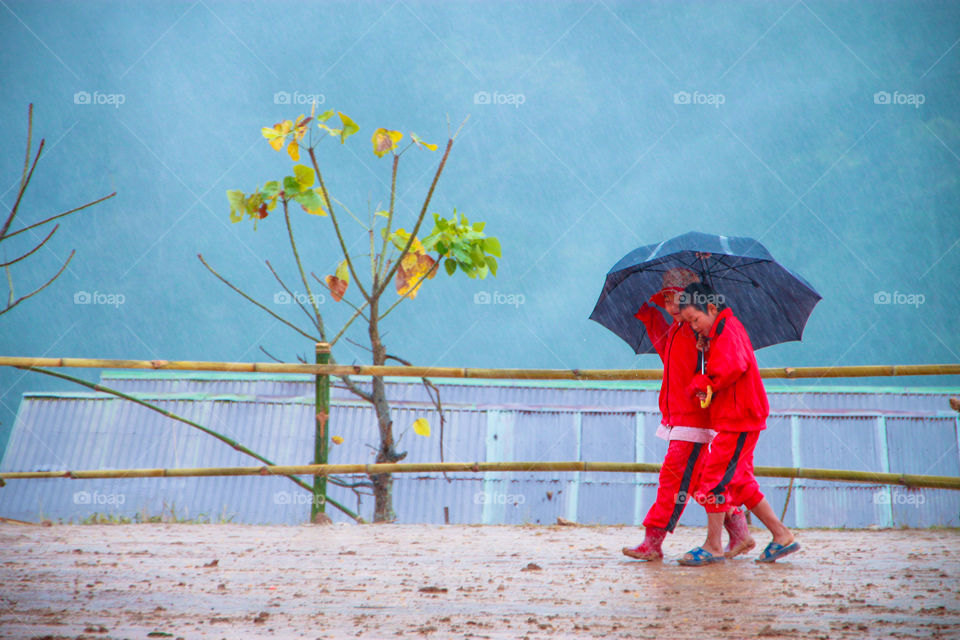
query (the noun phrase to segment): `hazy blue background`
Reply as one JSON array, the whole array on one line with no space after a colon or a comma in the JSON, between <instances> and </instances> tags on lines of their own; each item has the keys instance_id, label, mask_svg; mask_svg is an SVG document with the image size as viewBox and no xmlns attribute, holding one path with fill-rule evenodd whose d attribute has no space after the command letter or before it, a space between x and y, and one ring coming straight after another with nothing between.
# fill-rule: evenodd
<instances>
[{"instance_id":1,"label":"hazy blue background","mask_svg":"<svg viewBox=\"0 0 960 640\"><path fill-rule=\"evenodd\" d=\"M342 147L329 139L319 149L333 195L361 214L386 198L390 161L371 154L370 135L381 125L443 144L448 128L471 116L454 148L431 210L449 216L454 205L501 239L504 251L499 277L481 282L441 275L389 319L387 349L419 364L495 367L658 367L656 356L636 357L624 343L588 318L608 268L630 249L691 230L758 237L782 263L804 275L823 295L801 342L772 347L757 354L763 366L960 362L960 311L956 283L960 257L960 91L960 4L948 2L563 3L429 2L258 3L182 2L2 2L0 6L0 115L5 139L0 161L0 206L9 211L22 164L28 102L35 103L35 141L45 136L48 146L13 229L116 190L117 198L66 220L53 242L12 272L18 295L46 280L74 247L79 253L57 284L0 319L0 353L10 355L264 361L259 345L290 361L313 346L236 295L202 269L197 253L270 305L278 288L262 261L268 257L292 283L295 275L280 217L231 225L224 191L251 188L289 172L289 158L269 148L259 129L310 108L276 103L275 94L314 95L358 121L362 130ZM296 215L306 265L320 275L331 273L339 258L328 219ZM22 391L77 388L34 374L6 369L0 372L0 443L5 442ZM411 150L402 161L399 180L405 227L421 202L439 154ZM77 293L123 294L123 305L74 304ZM874 304L878 292L923 295L923 305ZM43 237L36 232L3 244L8 260ZM367 353L342 341L334 353L343 362L367 362ZM328 326L337 327L350 310L327 299L323 307ZM474 304L479 292L513 295L524 304ZM91 97L122 96L123 105L75 103L75 93L86 91ZM345 217L347 235L358 249L365 245L362 230ZM956 379L896 379L897 384L955 384ZM878 104L877 92L919 104ZM293 305L274 305L277 312L298 320Z\"/></svg>"}]
</instances>

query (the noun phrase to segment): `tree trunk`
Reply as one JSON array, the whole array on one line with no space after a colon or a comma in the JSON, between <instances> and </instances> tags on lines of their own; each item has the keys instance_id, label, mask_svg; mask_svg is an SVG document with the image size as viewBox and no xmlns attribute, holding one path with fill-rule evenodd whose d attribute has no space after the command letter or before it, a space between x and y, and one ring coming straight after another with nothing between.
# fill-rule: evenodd
<instances>
[{"instance_id":1,"label":"tree trunk","mask_svg":"<svg viewBox=\"0 0 960 640\"><path fill-rule=\"evenodd\" d=\"M373 404L377 415L380 443L376 463L392 463L400 461L406 456L406 452L398 454L394 448L394 442L389 402L386 396L383 378L375 376L372 380L372 390ZM392 505L393 474L376 474L371 476L375 501L374 522L392 522L397 518ZM374 365L382 365L386 363L386 350L380 339L378 323L378 303L376 299L370 304L370 318L369 331Z\"/></svg>"}]
</instances>

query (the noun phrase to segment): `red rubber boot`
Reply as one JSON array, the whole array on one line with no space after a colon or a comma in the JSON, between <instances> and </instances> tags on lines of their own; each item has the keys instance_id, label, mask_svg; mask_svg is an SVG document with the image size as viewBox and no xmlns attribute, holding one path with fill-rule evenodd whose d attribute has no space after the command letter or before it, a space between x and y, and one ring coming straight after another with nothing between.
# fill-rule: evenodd
<instances>
[{"instance_id":1,"label":"red rubber boot","mask_svg":"<svg viewBox=\"0 0 960 640\"><path fill-rule=\"evenodd\" d=\"M622 553L632 558L649 561L662 559L663 557L661 546L667 532L665 529L656 527L646 527L645 538L643 542L638 546L633 548L623 547Z\"/></svg>"},{"instance_id":2,"label":"red rubber boot","mask_svg":"<svg viewBox=\"0 0 960 640\"><path fill-rule=\"evenodd\" d=\"M756 543L749 531L745 513L739 509L736 509L727 513L724 520L724 526L729 535L730 539L726 548L724 556L727 558L732 558L750 551L755 547Z\"/></svg>"}]
</instances>

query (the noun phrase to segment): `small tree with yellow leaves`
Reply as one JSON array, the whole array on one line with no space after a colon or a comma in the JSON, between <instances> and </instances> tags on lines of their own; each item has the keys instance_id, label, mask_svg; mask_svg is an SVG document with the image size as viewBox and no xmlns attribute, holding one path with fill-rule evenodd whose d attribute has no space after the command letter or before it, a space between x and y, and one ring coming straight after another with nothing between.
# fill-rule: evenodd
<instances>
[{"instance_id":1,"label":"small tree with yellow leaves","mask_svg":"<svg viewBox=\"0 0 960 640\"><path fill-rule=\"evenodd\" d=\"M450 218L433 212L433 228L424 236L421 232L433 195L457 135L450 136L419 211L408 232L397 225L396 202L398 169L401 157L413 147L436 152L438 145L427 143L412 132L404 145L402 132L378 127L371 136L372 150L377 157L392 156L392 170L387 208L370 212L365 223L329 194L318 159L318 145L327 138L338 139L341 145L360 130L359 125L343 113L337 112L341 127L335 129L327 124L335 114L332 110L316 115L315 106L309 117L302 115L261 130L274 151L285 149L294 163L291 175L267 183L249 193L233 189L227 192L232 223L252 218L255 226L279 207L283 213L294 260L307 297L295 296L268 260L266 264L285 291L310 319L311 328L304 329L277 314L223 278L199 255L200 260L213 274L254 304L310 340L335 345L358 317L366 322L373 365L385 365L389 359L408 365L408 360L388 354L381 336L381 323L403 300L413 300L426 280L433 279L441 266L450 277L459 271L474 279L496 274L501 250L498 239L485 235L483 222L472 222L454 209ZM321 279L311 271L313 282L327 290L333 300L351 305L354 314L330 339L297 247L292 222L294 215L303 214L329 217L340 248L340 260L335 272ZM376 463L393 463L404 459L406 452L398 452L383 379L374 376L369 392L347 376L341 378L348 389L373 405L378 419L379 439ZM355 258L348 250L335 203L350 215L369 235L369 276L361 278ZM392 504L392 475L382 474L371 477L375 501L374 520L382 522L396 519ZM410 425L418 435L430 436L429 423L422 417ZM397 298L392 301L383 299L392 283ZM353 301L346 296L351 282L359 300ZM299 164L303 149L308 153L310 164ZM443 421L437 393L435 399Z\"/></svg>"}]
</instances>

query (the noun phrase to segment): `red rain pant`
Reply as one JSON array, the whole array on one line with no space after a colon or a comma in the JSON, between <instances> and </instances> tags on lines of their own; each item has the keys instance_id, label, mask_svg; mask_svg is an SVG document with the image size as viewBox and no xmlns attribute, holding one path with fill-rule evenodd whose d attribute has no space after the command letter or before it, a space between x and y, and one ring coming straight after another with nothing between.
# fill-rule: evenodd
<instances>
[{"instance_id":1,"label":"red rain pant","mask_svg":"<svg viewBox=\"0 0 960 640\"><path fill-rule=\"evenodd\" d=\"M753 472L753 453L760 431L737 432L733 431L719 431L711 443L695 494L696 500L705 507L707 513L724 512L741 505L752 510L763 498Z\"/></svg>"},{"instance_id":2,"label":"red rain pant","mask_svg":"<svg viewBox=\"0 0 960 640\"><path fill-rule=\"evenodd\" d=\"M659 483L656 500L650 509L643 523L645 527L658 527L672 533L689 499L692 495L697 486L704 462L707 457L708 443L697 443L679 440L671 440L659 476Z\"/></svg>"}]
</instances>

